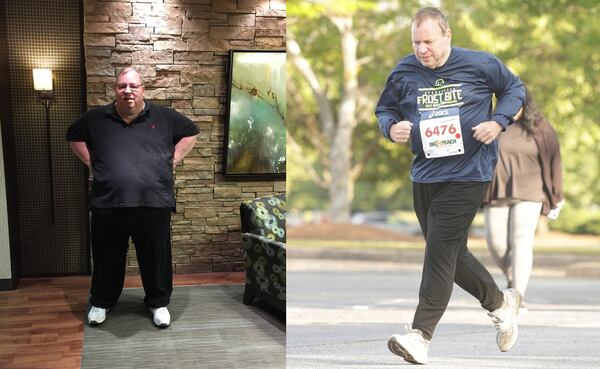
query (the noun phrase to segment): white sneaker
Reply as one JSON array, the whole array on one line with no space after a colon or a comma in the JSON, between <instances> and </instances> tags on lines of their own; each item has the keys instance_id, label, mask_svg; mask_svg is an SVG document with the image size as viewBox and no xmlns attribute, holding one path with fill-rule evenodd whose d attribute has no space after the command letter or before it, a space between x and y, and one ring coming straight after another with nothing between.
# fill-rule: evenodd
<instances>
[{"instance_id":1,"label":"white sneaker","mask_svg":"<svg viewBox=\"0 0 600 369\"><path fill-rule=\"evenodd\" d=\"M88 322L90 326L94 327L99 325L104 322L106 318L106 314L109 310L110 309L99 308L101 307L96 307L92 305L88 313Z\"/></svg>"},{"instance_id":2,"label":"white sneaker","mask_svg":"<svg viewBox=\"0 0 600 369\"><path fill-rule=\"evenodd\" d=\"M522 296L519 311L519 315L527 314L528 312L528 308L524 301Z\"/></svg>"},{"instance_id":3,"label":"white sneaker","mask_svg":"<svg viewBox=\"0 0 600 369\"><path fill-rule=\"evenodd\" d=\"M516 289L512 288L503 291L504 297L504 301L502 306L493 312L488 312L497 331L497 344L500 351L505 352L512 348L518 337L518 321L517 321L521 299L520 293Z\"/></svg>"},{"instance_id":4,"label":"white sneaker","mask_svg":"<svg viewBox=\"0 0 600 369\"><path fill-rule=\"evenodd\" d=\"M407 334L403 335L393 335L388 341L388 347L390 351L396 355L401 357L406 361L413 364L426 364L428 361L428 346L430 341L425 339L422 332L418 329L412 329L407 327Z\"/></svg>"},{"instance_id":5,"label":"white sneaker","mask_svg":"<svg viewBox=\"0 0 600 369\"><path fill-rule=\"evenodd\" d=\"M165 328L169 326L170 324L170 314L167 308L165 307L156 308L148 307L149 311L153 314L153 321L156 326L160 328Z\"/></svg>"}]
</instances>

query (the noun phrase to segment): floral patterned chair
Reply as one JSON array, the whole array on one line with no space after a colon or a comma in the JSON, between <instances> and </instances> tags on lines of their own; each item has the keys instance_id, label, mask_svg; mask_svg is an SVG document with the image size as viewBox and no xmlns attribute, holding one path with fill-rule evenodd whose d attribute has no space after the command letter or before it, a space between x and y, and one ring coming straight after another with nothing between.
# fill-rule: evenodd
<instances>
[{"instance_id":1,"label":"floral patterned chair","mask_svg":"<svg viewBox=\"0 0 600 369\"><path fill-rule=\"evenodd\" d=\"M285 194L267 196L242 202L240 209L243 249L245 258L246 280L243 303L249 305L255 297L285 312L286 302L286 237L285 230L286 212L285 208L286 202Z\"/></svg>"}]
</instances>

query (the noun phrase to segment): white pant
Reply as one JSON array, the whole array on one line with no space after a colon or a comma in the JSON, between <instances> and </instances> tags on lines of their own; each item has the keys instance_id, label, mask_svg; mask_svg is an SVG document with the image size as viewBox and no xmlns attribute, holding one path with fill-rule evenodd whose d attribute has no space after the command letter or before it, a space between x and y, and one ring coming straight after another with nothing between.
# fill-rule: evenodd
<instances>
[{"instance_id":1,"label":"white pant","mask_svg":"<svg viewBox=\"0 0 600 369\"><path fill-rule=\"evenodd\" d=\"M530 277L533 261L533 243L542 205L542 202L522 201L511 201L492 206L484 205L484 213L487 244L493 258L504 274L510 284L515 287L523 297Z\"/></svg>"}]
</instances>

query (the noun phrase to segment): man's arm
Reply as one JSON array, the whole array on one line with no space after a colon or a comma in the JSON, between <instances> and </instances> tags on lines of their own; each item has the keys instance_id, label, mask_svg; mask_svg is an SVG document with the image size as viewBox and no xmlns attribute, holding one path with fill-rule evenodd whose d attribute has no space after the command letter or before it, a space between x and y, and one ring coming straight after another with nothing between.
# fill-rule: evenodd
<instances>
[{"instance_id":1,"label":"man's arm","mask_svg":"<svg viewBox=\"0 0 600 369\"><path fill-rule=\"evenodd\" d=\"M384 89L377 104L375 111L380 129L383 135L387 138L395 142L407 142L412 124L410 121L411 112L417 111L416 100L416 95L407 97L409 88L398 74L392 73L388 78Z\"/></svg>"},{"instance_id":2,"label":"man's arm","mask_svg":"<svg viewBox=\"0 0 600 369\"><path fill-rule=\"evenodd\" d=\"M480 123L472 128L473 132L473 138L476 140L488 145L492 143L503 129L503 125L496 121L492 120L493 121L487 121Z\"/></svg>"},{"instance_id":3,"label":"man's arm","mask_svg":"<svg viewBox=\"0 0 600 369\"><path fill-rule=\"evenodd\" d=\"M177 165L192 149L194 146L197 138L197 134L193 136L184 137L175 145L175 149L173 162L173 166Z\"/></svg>"},{"instance_id":4,"label":"man's arm","mask_svg":"<svg viewBox=\"0 0 600 369\"><path fill-rule=\"evenodd\" d=\"M495 121L505 128L512 123L514 117L525 102L525 87L522 81L507 68L499 59L490 54L491 59L486 63L483 66L490 88L497 97L497 104L491 120Z\"/></svg>"},{"instance_id":5,"label":"man's arm","mask_svg":"<svg viewBox=\"0 0 600 369\"><path fill-rule=\"evenodd\" d=\"M72 150L81 161L91 170L91 161L89 151L86 142L82 141L70 141L69 143Z\"/></svg>"},{"instance_id":6,"label":"man's arm","mask_svg":"<svg viewBox=\"0 0 600 369\"><path fill-rule=\"evenodd\" d=\"M406 143L410 139L410 135L413 124L409 121L401 121L391 125L389 132L390 132L390 139L397 143Z\"/></svg>"},{"instance_id":7,"label":"man's arm","mask_svg":"<svg viewBox=\"0 0 600 369\"><path fill-rule=\"evenodd\" d=\"M473 137L477 140L486 144L490 144L504 128L501 124L493 120L489 121L483 122L472 128L473 132ZM517 113L513 118L513 121L517 121L522 114L523 108L522 106Z\"/></svg>"},{"instance_id":8,"label":"man's arm","mask_svg":"<svg viewBox=\"0 0 600 369\"><path fill-rule=\"evenodd\" d=\"M497 58L490 54L490 58L482 67L488 81L489 86L497 98L497 102L495 111L490 121L483 122L472 128L473 132L473 137L477 140L486 144L492 143L500 132L513 122L513 118L525 102L525 88L523 82L516 76Z\"/></svg>"}]
</instances>

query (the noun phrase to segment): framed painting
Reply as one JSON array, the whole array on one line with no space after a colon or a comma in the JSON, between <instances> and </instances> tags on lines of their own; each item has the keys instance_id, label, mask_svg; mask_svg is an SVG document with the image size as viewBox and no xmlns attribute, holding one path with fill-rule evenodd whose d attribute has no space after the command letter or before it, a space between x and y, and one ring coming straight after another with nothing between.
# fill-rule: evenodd
<instances>
[{"instance_id":1,"label":"framed painting","mask_svg":"<svg viewBox=\"0 0 600 369\"><path fill-rule=\"evenodd\" d=\"M285 71L286 55L285 51L259 50L230 50L229 86L225 138L224 164L223 173L226 178L235 179L284 179L286 164L286 75Z\"/></svg>"}]
</instances>

